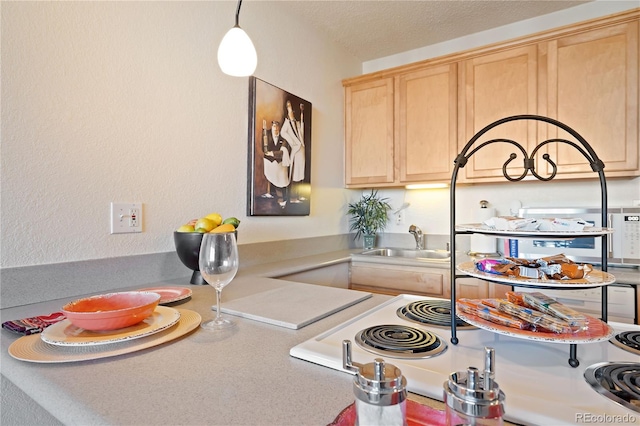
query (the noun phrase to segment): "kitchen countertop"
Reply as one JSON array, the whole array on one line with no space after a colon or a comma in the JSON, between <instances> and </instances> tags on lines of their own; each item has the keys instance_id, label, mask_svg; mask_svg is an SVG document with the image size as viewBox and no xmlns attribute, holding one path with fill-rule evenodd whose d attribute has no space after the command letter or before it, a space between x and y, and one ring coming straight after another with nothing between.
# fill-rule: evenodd
<instances>
[{"instance_id":1,"label":"kitchen countertop","mask_svg":"<svg viewBox=\"0 0 640 426\"><path fill-rule=\"evenodd\" d=\"M43 364L19 361L8 355L8 346L20 336L2 329L1 356L2 374L63 424L108 424L141 425L147 424L218 425L321 425L331 423L340 412L354 400L351 375L306 362L289 356L290 348L387 300L390 296L374 295L372 297L298 330L293 330L247 319L236 317L237 325L232 334L220 337L199 328L183 338L146 350L104 359L71 363ZM350 250L255 267L240 271L232 283L223 292L223 302L258 291L261 285L273 285L276 280L269 278L311 268L349 261ZM149 284L149 286L168 285L185 285L193 290L192 298L174 307L198 312L204 321L214 316L215 292L213 287L189 285L189 277L179 280ZM2 321L58 311L68 298L1 310ZM416 395L412 395L412 399L441 404Z\"/></svg>"},{"instance_id":2,"label":"kitchen countertop","mask_svg":"<svg viewBox=\"0 0 640 426\"><path fill-rule=\"evenodd\" d=\"M378 305L391 296L375 295L296 331L235 316L237 326L230 335L219 336L200 329L175 341L142 351L99 360L57 364L39 364L15 360L8 353L8 346L19 337L3 329L0 358L3 375L64 424L106 424L141 425L146 424L223 425L325 425L332 422L339 413L354 400L351 375L290 357L289 349ZM350 261L350 255L360 250L345 250L336 252L256 266L240 271L232 283L223 291L223 302L251 294L278 283L274 277ZM192 286L187 278L147 285L181 285L193 289L193 297L174 307L198 312L204 321L214 316L215 290L209 286ZM49 313L59 310L68 298L0 310L1 321ZM411 394L410 398L442 408L442 403Z\"/></svg>"}]
</instances>

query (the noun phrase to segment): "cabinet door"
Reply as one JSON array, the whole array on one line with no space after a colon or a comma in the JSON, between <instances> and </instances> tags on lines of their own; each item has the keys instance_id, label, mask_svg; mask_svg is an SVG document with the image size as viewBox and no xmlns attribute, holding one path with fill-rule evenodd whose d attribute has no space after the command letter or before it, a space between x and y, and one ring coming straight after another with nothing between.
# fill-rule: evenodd
<instances>
[{"instance_id":1,"label":"cabinet door","mask_svg":"<svg viewBox=\"0 0 640 426\"><path fill-rule=\"evenodd\" d=\"M456 281L456 299L465 298L475 299L490 298L499 298L504 299L507 291L512 291L513 287L508 285L490 282L474 278L458 278Z\"/></svg>"},{"instance_id":2,"label":"cabinet door","mask_svg":"<svg viewBox=\"0 0 640 426\"><path fill-rule=\"evenodd\" d=\"M373 292L392 295L396 295L405 293L446 298L450 297L450 279L446 269L441 269L407 266L398 266L386 264L362 263L352 262L350 270L350 289Z\"/></svg>"},{"instance_id":3,"label":"cabinet door","mask_svg":"<svg viewBox=\"0 0 640 426\"><path fill-rule=\"evenodd\" d=\"M489 298L489 282L473 278L460 278L456 280L456 299L464 298L475 299Z\"/></svg>"},{"instance_id":4,"label":"cabinet door","mask_svg":"<svg viewBox=\"0 0 640 426\"><path fill-rule=\"evenodd\" d=\"M366 82L345 87L345 159L346 185L359 185L392 183L394 179L394 114L393 77Z\"/></svg>"},{"instance_id":5,"label":"cabinet door","mask_svg":"<svg viewBox=\"0 0 640 426\"><path fill-rule=\"evenodd\" d=\"M397 79L396 97L398 118L396 129L396 144L398 145L399 159L400 183L431 181L446 181L450 180L457 149L457 64L446 64L399 75Z\"/></svg>"},{"instance_id":6,"label":"cabinet door","mask_svg":"<svg viewBox=\"0 0 640 426\"><path fill-rule=\"evenodd\" d=\"M461 128L459 146L459 152L475 134L494 121L510 116L525 114L537 114L537 46L526 46L477 57L465 61L460 73L460 91L459 111ZM523 173L523 154L511 144L499 142L488 145L470 157L461 180L504 181L502 168L512 152L518 155L508 169L510 175L517 177ZM497 138L510 139L522 145L529 152L536 146L536 123L530 120L504 123L484 134L473 146L477 147L482 142Z\"/></svg>"},{"instance_id":7,"label":"cabinet door","mask_svg":"<svg viewBox=\"0 0 640 426\"><path fill-rule=\"evenodd\" d=\"M574 129L591 145L598 156L605 163L606 176L631 176L639 174L638 153L638 124L639 120L638 93L638 22L634 21L589 31L547 42L547 114ZM551 158L558 163L558 172L569 177L595 177L585 157L568 144L550 144L549 151ZM549 129L549 138L576 140L563 130L554 127Z\"/></svg>"}]
</instances>

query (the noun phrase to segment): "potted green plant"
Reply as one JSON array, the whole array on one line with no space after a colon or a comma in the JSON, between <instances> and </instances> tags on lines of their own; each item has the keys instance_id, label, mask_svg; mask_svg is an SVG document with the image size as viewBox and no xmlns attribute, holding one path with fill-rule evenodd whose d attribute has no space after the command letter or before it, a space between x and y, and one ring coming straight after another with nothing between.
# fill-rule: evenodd
<instances>
[{"instance_id":1,"label":"potted green plant","mask_svg":"<svg viewBox=\"0 0 640 426\"><path fill-rule=\"evenodd\" d=\"M388 216L387 212L391 209L387 198L380 198L377 192L372 189L370 194L363 194L361 199L357 202L348 204L348 213L350 216L350 231L356 231L355 240L363 234L364 240L364 248L369 249L375 247L375 237L377 232L385 228L388 221Z\"/></svg>"}]
</instances>

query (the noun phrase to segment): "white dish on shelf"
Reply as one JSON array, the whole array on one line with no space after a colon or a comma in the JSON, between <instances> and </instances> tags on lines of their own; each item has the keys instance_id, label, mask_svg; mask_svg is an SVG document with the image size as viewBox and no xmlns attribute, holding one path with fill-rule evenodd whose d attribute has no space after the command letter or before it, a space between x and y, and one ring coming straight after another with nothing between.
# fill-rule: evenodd
<instances>
[{"instance_id":1,"label":"white dish on shelf","mask_svg":"<svg viewBox=\"0 0 640 426\"><path fill-rule=\"evenodd\" d=\"M479 271L472 260L456 265L457 270L473 277L501 283L516 285L555 288L573 289L582 288L599 287L610 284L615 283L615 276L603 271L593 270L584 278L580 279L557 280L547 279L534 279L495 274Z\"/></svg>"},{"instance_id":2,"label":"white dish on shelf","mask_svg":"<svg viewBox=\"0 0 640 426\"><path fill-rule=\"evenodd\" d=\"M586 330L573 333L564 333L542 332L526 330L522 330L497 324L470 314L457 310L457 315L466 322L479 328L499 334L515 337L523 339L568 344L581 344L594 343L608 340L615 334L615 330L608 324L596 318L588 316L589 321L589 325Z\"/></svg>"},{"instance_id":3,"label":"white dish on shelf","mask_svg":"<svg viewBox=\"0 0 640 426\"><path fill-rule=\"evenodd\" d=\"M562 239L572 239L577 237L606 235L614 232L613 228L591 227L587 227L580 231L540 231L536 230L532 231L520 230L502 230L492 229L481 223L471 223L469 224L462 224L456 225L455 230L460 231L479 233L493 235L513 236L531 238L542 238L559 240Z\"/></svg>"},{"instance_id":4,"label":"white dish on shelf","mask_svg":"<svg viewBox=\"0 0 640 426\"><path fill-rule=\"evenodd\" d=\"M158 306L151 316L139 323L132 326L120 329L107 331L90 331L74 326L68 319L59 322L47 328L41 333L40 338L46 343L59 346L90 346L111 344L145 337L162 331L172 326L178 322L180 318L180 313L177 309L162 306Z\"/></svg>"}]
</instances>

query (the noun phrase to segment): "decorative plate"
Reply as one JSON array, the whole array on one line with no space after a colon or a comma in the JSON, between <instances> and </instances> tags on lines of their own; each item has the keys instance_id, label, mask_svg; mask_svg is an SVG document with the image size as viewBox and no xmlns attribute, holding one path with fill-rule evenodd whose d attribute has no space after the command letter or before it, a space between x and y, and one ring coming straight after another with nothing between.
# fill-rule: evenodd
<instances>
[{"instance_id":1,"label":"decorative plate","mask_svg":"<svg viewBox=\"0 0 640 426\"><path fill-rule=\"evenodd\" d=\"M145 337L157 333L170 327L177 323L180 318L180 313L177 309L162 306L158 306L151 316L139 323L132 326L120 329L107 331L90 331L75 326L68 319L57 323L45 329L40 336L43 341L49 344L61 346L85 346L102 345L125 341Z\"/></svg>"},{"instance_id":2,"label":"decorative plate","mask_svg":"<svg viewBox=\"0 0 640 426\"><path fill-rule=\"evenodd\" d=\"M180 320L175 327L171 327L155 334L138 339L96 346L60 346L47 344L37 335L31 335L22 337L13 342L8 349L10 355L19 360L38 363L64 363L106 358L138 351L152 347L174 340L196 329L201 321L201 316L194 311L179 309Z\"/></svg>"},{"instance_id":3,"label":"decorative plate","mask_svg":"<svg viewBox=\"0 0 640 426\"><path fill-rule=\"evenodd\" d=\"M588 227L580 231L547 231L503 230L492 229L481 223L472 223L470 224L462 224L456 225L455 230L492 235L497 235L536 239L552 239L556 240L571 239L578 237L604 235L613 233L614 229L610 228L594 227Z\"/></svg>"},{"instance_id":4,"label":"decorative plate","mask_svg":"<svg viewBox=\"0 0 640 426\"><path fill-rule=\"evenodd\" d=\"M505 326L482 319L476 316L458 310L457 315L468 323L488 331L496 333L528 340L545 341L555 343L574 343L579 344L594 343L608 340L614 335L615 331L610 325L594 317L588 316L588 326L586 330L581 331L574 333L564 333L542 332L526 330L522 330Z\"/></svg>"},{"instance_id":5,"label":"decorative plate","mask_svg":"<svg viewBox=\"0 0 640 426\"><path fill-rule=\"evenodd\" d=\"M406 399L406 421L408 426L447 426L445 410L438 410L409 399ZM356 412L355 403L353 403L343 409L329 426L355 426ZM453 424L465 423L460 419L456 419L460 421Z\"/></svg>"},{"instance_id":6,"label":"decorative plate","mask_svg":"<svg viewBox=\"0 0 640 426\"><path fill-rule=\"evenodd\" d=\"M456 267L457 270L474 277L501 283L523 286L558 288L573 288L571 289L598 287L614 283L616 277L608 273L597 270L592 270L585 278L579 279L556 280L550 279L535 279L495 274L479 271L473 261L458 264Z\"/></svg>"},{"instance_id":7,"label":"decorative plate","mask_svg":"<svg viewBox=\"0 0 640 426\"><path fill-rule=\"evenodd\" d=\"M172 303L183 300L189 298L192 294L192 289L185 287L155 287L151 288L140 289L139 291L143 291L154 292L160 294L161 296L159 303L161 305Z\"/></svg>"}]
</instances>

